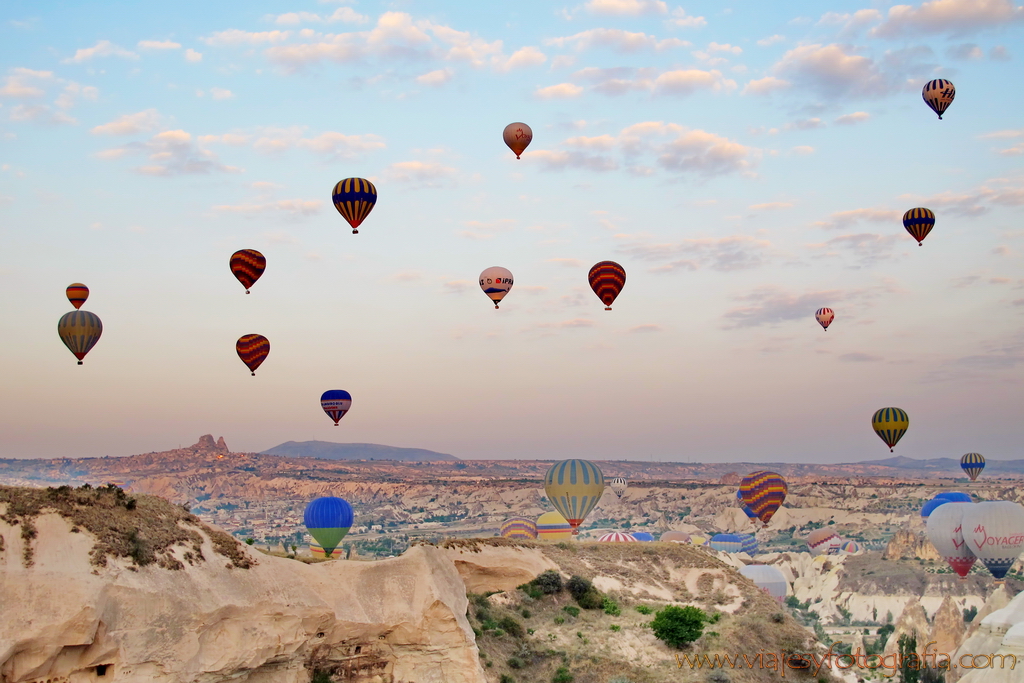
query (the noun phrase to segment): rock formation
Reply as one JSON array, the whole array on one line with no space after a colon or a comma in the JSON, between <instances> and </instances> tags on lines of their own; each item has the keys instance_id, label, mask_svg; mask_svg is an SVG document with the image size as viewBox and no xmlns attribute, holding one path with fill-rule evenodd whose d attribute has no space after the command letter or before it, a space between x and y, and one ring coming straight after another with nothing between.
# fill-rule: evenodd
<instances>
[{"instance_id":1,"label":"rock formation","mask_svg":"<svg viewBox=\"0 0 1024 683\"><path fill-rule=\"evenodd\" d=\"M1024 593L1020 593L1004 607L993 611L982 619L975 633L969 636L953 657L954 664L959 663L961 658L966 655L973 666L980 666L986 662L991 662L990 666L973 670L955 669L952 677L947 676L948 681L956 680L955 676L961 674L960 683L1019 683L1022 678L1021 668L1024 663ZM992 595L994 600L998 596L998 591ZM980 611L976 621L981 617Z\"/></svg>"},{"instance_id":2,"label":"rock formation","mask_svg":"<svg viewBox=\"0 0 1024 683\"><path fill-rule=\"evenodd\" d=\"M966 628L963 618L963 610L952 596L947 595L936 612L932 624L932 628L922 647L924 654L933 653L938 653L937 656L942 655L952 656L963 638Z\"/></svg>"},{"instance_id":3,"label":"rock formation","mask_svg":"<svg viewBox=\"0 0 1024 683\"><path fill-rule=\"evenodd\" d=\"M921 653L927 641L926 636L931 630L926 613L918 600L914 599L908 603L895 623L895 629L886 642L883 655L890 655L898 652L898 643L901 636L906 635L916 638L917 644L916 652Z\"/></svg>"},{"instance_id":4,"label":"rock formation","mask_svg":"<svg viewBox=\"0 0 1024 683\"><path fill-rule=\"evenodd\" d=\"M941 561L942 559L938 552L927 538L924 533L918 533L905 529L899 529L888 543L883 556L885 560L917 559Z\"/></svg>"},{"instance_id":5,"label":"rock formation","mask_svg":"<svg viewBox=\"0 0 1024 683\"><path fill-rule=\"evenodd\" d=\"M217 439L216 446L217 450L224 451L222 452L228 453L230 452L227 446L223 436L222 436Z\"/></svg>"}]
</instances>

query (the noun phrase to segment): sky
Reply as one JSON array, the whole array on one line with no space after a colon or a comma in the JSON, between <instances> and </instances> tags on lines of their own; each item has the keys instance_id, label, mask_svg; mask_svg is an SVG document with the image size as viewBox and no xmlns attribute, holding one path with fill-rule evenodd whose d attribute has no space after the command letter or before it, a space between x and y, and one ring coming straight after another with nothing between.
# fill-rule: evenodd
<instances>
[{"instance_id":1,"label":"sky","mask_svg":"<svg viewBox=\"0 0 1024 683\"><path fill-rule=\"evenodd\" d=\"M289 440L364 442L431 449L467 458L842 462L890 457L869 425L875 409L897 405L912 422L895 455L952 458L974 450L993 460L1019 458L1024 398L1024 129L1020 118L1024 9L1012 0L939 0L911 5L859 2L740 3L601 0L502 3L257 1L244 3L12 2L0 8L0 458L119 456L175 448L212 432L236 451L259 451ZM85 282L104 334L80 367L55 332L71 282ZM355 236L331 203L333 184L345 177L369 178L379 202ZM628 282L608 312L586 282L590 266L606 259L623 264ZM269 266L248 297L228 269L229 256L242 247L264 252ZM497 311L478 287L478 273L491 265L511 269L516 283ZM268 336L272 351L254 378L235 354L235 340L251 332ZM936 77L954 81L957 96L941 122L921 99L922 84ZM937 225L920 248L902 227L902 213L919 205L934 210ZM337 429L318 404L325 389L351 391L354 404ZM517 120L532 126L535 139L519 161L502 143L502 129ZM817 308L832 307L837 317L826 333L813 319Z\"/></svg>"}]
</instances>

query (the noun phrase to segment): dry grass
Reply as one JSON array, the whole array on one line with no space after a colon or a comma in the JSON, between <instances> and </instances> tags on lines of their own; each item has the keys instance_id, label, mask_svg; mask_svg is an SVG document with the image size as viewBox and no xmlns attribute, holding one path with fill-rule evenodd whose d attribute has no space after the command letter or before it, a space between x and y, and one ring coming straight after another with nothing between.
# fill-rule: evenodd
<instances>
[{"instance_id":1,"label":"dry grass","mask_svg":"<svg viewBox=\"0 0 1024 683\"><path fill-rule=\"evenodd\" d=\"M0 518L12 526L20 526L24 545L23 563L27 566L33 565L33 540L36 536L35 517L52 511L72 523L71 531L87 530L97 539L91 552L91 564L105 567L108 557L130 558L137 567L155 564L166 569L181 569L185 567L172 551L175 547L184 547L183 559L191 564L197 564L206 560L202 552L203 533L211 540L216 553L228 559L231 567L248 568L254 563L234 538L222 531L211 529L186 510L155 496L129 496L114 485L94 488L87 485L77 488L66 486L43 489L0 486L0 503L6 503L6 510Z\"/></svg>"}]
</instances>

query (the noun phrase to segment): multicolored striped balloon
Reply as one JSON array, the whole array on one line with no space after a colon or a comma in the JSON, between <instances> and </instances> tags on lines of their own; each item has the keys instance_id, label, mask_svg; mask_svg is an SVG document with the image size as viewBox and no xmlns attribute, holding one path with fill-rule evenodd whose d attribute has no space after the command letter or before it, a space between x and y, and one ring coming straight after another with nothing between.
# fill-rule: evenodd
<instances>
[{"instance_id":1,"label":"multicolored striped balloon","mask_svg":"<svg viewBox=\"0 0 1024 683\"><path fill-rule=\"evenodd\" d=\"M310 549L312 557L318 559L331 559L340 558L344 553L344 549L340 548L335 548L329 555L320 544L314 543L310 543Z\"/></svg>"},{"instance_id":2,"label":"multicolored striped balloon","mask_svg":"<svg viewBox=\"0 0 1024 683\"><path fill-rule=\"evenodd\" d=\"M537 520L537 524L538 539L542 541L548 541L553 542L570 540L573 534L573 529L566 519L558 512L548 512L539 516Z\"/></svg>"},{"instance_id":3,"label":"multicolored striped balloon","mask_svg":"<svg viewBox=\"0 0 1024 683\"><path fill-rule=\"evenodd\" d=\"M78 365L83 365L83 359L99 340L102 333L102 323L99 317L88 311L77 310L66 313L59 319L57 330L62 341L78 360Z\"/></svg>"},{"instance_id":4,"label":"multicolored striped balloon","mask_svg":"<svg viewBox=\"0 0 1024 683\"><path fill-rule=\"evenodd\" d=\"M709 544L715 550L731 553L741 552L743 547L743 540L740 535L732 534L716 534L710 539Z\"/></svg>"},{"instance_id":5,"label":"multicolored striped balloon","mask_svg":"<svg viewBox=\"0 0 1024 683\"><path fill-rule=\"evenodd\" d=\"M267 338L258 334L246 334L239 338L236 344L236 351L239 357L251 371L252 375L255 376L255 371L263 362L269 354L270 350L270 344Z\"/></svg>"},{"instance_id":6,"label":"multicolored striped balloon","mask_svg":"<svg viewBox=\"0 0 1024 683\"><path fill-rule=\"evenodd\" d=\"M768 524L772 517L782 505L788 492L788 487L784 478L779 474L769 471L758 471L749 475L742 480L740 487L740 493L743 501L764 525Z\"/></svg>"},{"instance_id":7,"label":"multicolored striped balloon","mask_svg":"<svg viewBox=\"0 0 1024 683\"><path fill-rule=\"evenodd\" d=\"M598 503L603 493L605 484L603 475L598 467L589 461L578 459L570 459L555 464L548 471L544 479L546 495L553 506L568 522L573 530L573 534L577 534L579 526Z\"/></svg>"},{"instance_id":8,"label":"multicolored striped balloon","mask_svg":"<svg viewBox=\"0 0 1024 683\"><path fill-rule=\"evenodd\" d=\"M327 415L334 421L334 425L337 426L340 420L350 410L352 402L352 398L350 393L344 390L328 390L323 393L320 400L321 406Z\"/></svg>"},{"instance_id":9,"label":"multicolored striped balloon","mask_svg":"<svg viewBox=\"0 0 1024 683\"><path fill-rule=\"evenodd\" d=\"M612 533L607 533L601 536L596 540L599 542L640 542L632 534L623 532L610 532Z\"/></svg>"},{"instance_id":10,"label":"multicolored striped balloon","mask_svg":"<svg viewBox=\"0 0 1024 683\"><path fill-rule=\"evenodd\" d=\"M831 555L838 554L843 541L834 530L827 528L820 528L814 530L809 533L806 539L807 544L812 555Z\"/></svg>"},{"instance_id":11,"label":"multicolored striped balloon","mask_svg":"<svg viewBox=\"0 0 1024 683\"><path fill-rule=\"evenodd\" d=\"M826 331L834 319L835 315L833 310L829 308L821 308L816 311L815 316L816 320L823 328Z\"/></svg>"},{"instance_id":12,"label":"multicolored striped balloon","mask_svg":"<svg viewBox=\"0 0 1024 683\"><path fill-rule=\"evenodd\" d=\"M922 97L926 104L937 114L939 119L942 120L942 115L951 104L955 97L955 88L952 82L944 79L934 79L924 85L922 91Z\"/></svg>"},{"instance_id":13,"label":"multicolored striped balloon","mask_svg":"<svg viewBox=\"0 0 1024 683\"><path fill-rule=\"evenodd\" d=\"M88 287L81 283L73 283L66 288L66 296L76 310L81 308L88 298L89 294L89 290Z\"/></svg>"},{"instance_id":14,"label":"multicolored striped balloon","mask_svg":"<svg viewBox=\"0 0 1024 683\"><path fill-rule=\"evenodd\" d=\"M747 534L741 534L740 536L742 540L741 551L746 553L751 556L755 555L759 548L759 544L757 540L753 535Z\"/></svg>"},{"instance_id":15,"label":"multicolored striped balloon","mask_svg":"<svg viewBox=\"0 0 1024 683\"><path fill-rule=\"evenodd\" d=\"M842 543L840 547L840 552L843 553L853 555L859 555L863 553L863 547L857 541L851 540L847 540Z\"/></svg>"},{"instance_id":16,"label":"multicolored striped balloon","mask_svg":"<svg viewBox=\"0 0 1024 683\"><path fill-rule=\"evenodd\" d=\"M919 242L919 246L922 246L922 242L932 229L935 223L935 215L930 209L919 207L910 210L905 213L903 219L903 224L906 230Z\"/></svg>"},{"instance_id":17,"label":"multicolored striped balloon","mask_svg":"<svg viewBox=\"0 0 1024 683\"><path fill-rule=\"evenodd\" d=\"M325 554L332 554L353 524L353 511L351 505L342 498L334 497L321 497L313 500L306 507L304 513L304 523L312 537L321 545Z\"/></svg>"},{"instance_id":18,"label":"multicolored striped balloon","mask_svg":"<svg viewBox=\"0 0 1024 683\"><path fill-rule=\"evenodd\" d=\"M229 266L232 273L244 287L246 294L250 294L249 289L262 275L266 267L266 259L260 252L252 249L243 249L233 253L229 260Z\"/></svg>"},{"instance_id":19,"label":"multicolored striped balloon","mask_svg":"<svg viewBox=\"0 0 1024 683\"><path fill-rule=\"evenodd\" d=\"M377 192L375 186L368 180L360 178L347 178L338 182L334 188L332 195L333 202L337 210L347 221L353 229L353 234L358 234L358 228L372 210L377 200Z\"/></svg>"},{"instance_id":20,"label":"multicolored striped balloon","mask_svg":"<svg viewBox=\"0 0 1024 683\"><path fill-rule=\"evenodd\" d=\"M743 511L749 519L753 522L758 519L758 515L752 511L744 502L742 492L740 489L737 489L737 499L739 504Z\"/></svg>"},{"instance_id":21,"label":"multicolored striped balloon","mask_svg":"<svg viewBox=\"0 0 1024 683\"><path fill-rule=\"evenodd\" d=\"M961 467L973 483L985 468L985 459L980 453L967 453L961 457Z\"/></svg>"},{"instance_id":22,"label":"multicolored striped balloon","mask_svg":"<svg viewBox=\"0 0 1024 683\"><path fill-rule=\"evenodd\" d=\"M612 261L603 261L594 265L589 271L588 280L592 289L598 297L606 306L605 310L612 310L611 306L623 288L626 280L626 273L622 266Z\"/></svg>"},{"instance_id":23,"label":"multicolored striped balloon","mask_svg":"<svg viewBox=\"0 0 1024 683\"><path fill-rule=\"evenodd\" d=\"M519 517L513 517L502 523L499 532L501 537L513 539L526 539L531 540L538 538L538 528L537 523L530 519Z\"/></svg>"},{"instance_id":24,"label":"multicolored striped balloon","mask_svg":"<svg viewBox=\"0 0 1024 683\"><path fill-rule=\"evenodd\" d=\"M892 452L894 447L906 432L909 427L909 418L906 412L901 409L893 407L886 407L875 412L872 418L872 428Z\"/></svg>"}]
</instances>

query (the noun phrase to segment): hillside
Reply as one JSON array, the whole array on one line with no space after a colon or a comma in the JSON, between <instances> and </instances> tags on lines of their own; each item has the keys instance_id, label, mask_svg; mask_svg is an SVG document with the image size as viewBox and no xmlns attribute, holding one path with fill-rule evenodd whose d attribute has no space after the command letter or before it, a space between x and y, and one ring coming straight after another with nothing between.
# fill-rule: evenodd
<instances>
[{"instance_id":1,"label":"hillside","mask_svg":"<svg viewBox=\"0 0 1024 683\"><path fill-rule=\"evenodd\" d=\"M923 473L934 474L950 474L963 476L959 459L949 458L915 459L901 456L897 456L879 460L862 462L858 463L846 463L852 466L877 466L894 468L911 471L914 476L919 476ZM989 476L996 475L1012 475L1024 473L1024 460L998 460L986 459L984 474Z\"/></svg>"},{"instance_id":2,"label":"hillside","mask_svg":"<svg viewBox=\"0 0 1024 683\"><path fill-rule=\"evenodd\" d=\"M374 444L360 443L339 443L320 441L307 441L301 442L289 441L261 452L265 455L277 455L291 457L305 457L332 460L383 460L413 462L458 461L457 457L424 449L414 448L405 448Z\"/></svg>"}]
</instances>

